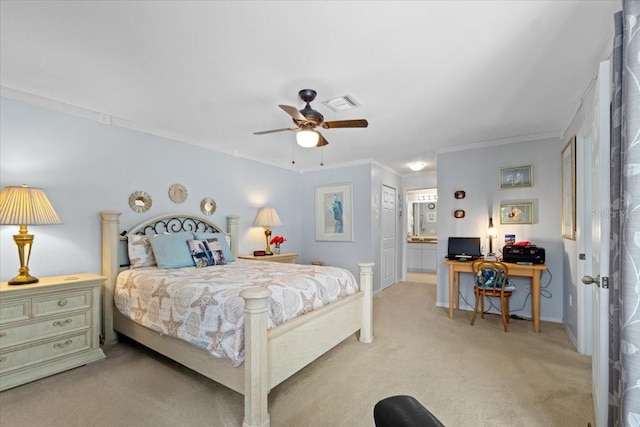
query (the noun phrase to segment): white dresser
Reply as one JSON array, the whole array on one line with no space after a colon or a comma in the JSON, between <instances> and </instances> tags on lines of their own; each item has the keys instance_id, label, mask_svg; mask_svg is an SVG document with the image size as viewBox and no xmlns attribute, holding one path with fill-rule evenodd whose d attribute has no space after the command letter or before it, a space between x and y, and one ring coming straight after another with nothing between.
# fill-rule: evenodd
<instances>
[{"instance_id":1,"label":"white dresser","mask_svg":"<svg viewBox=\"0 0 640 427\"><path fill-rule=\"evenodd\" d=\"M43 278L37 283L28 285L10 286L5 282L0 283L0 391L95 361L106 358L99 344L99 322L101 290L105 277L93 274L76 274L65 276Z\"/></svg>"}]
</instances>

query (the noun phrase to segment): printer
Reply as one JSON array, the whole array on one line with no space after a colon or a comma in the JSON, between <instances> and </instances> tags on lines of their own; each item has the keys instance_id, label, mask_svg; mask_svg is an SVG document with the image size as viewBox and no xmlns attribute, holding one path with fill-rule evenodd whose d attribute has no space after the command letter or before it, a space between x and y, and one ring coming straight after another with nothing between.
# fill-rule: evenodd
<instances>
[{"instance_id":1,"label":"printer","mask_svg":"<svg viewBox=\"0 0 640 427\"><path fill-rule=\"evenodd\" d=\"M528 264L545 264L545 249L534 245L528 245L524 246L518 245L508 245L503 247L502 258L504 262Z\"/></svg>"}]
</instances>

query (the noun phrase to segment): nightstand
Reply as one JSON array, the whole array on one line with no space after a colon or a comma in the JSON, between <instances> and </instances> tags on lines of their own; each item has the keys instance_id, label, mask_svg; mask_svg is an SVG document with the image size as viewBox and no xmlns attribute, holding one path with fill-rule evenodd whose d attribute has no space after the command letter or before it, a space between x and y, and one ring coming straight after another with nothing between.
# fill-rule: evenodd
<instances>
[{"instance_id":1,"label":"nightstand","mask_svg":"<svg viewBox=\"0 0 640 427\"><path fill-rule=\"evenodd\" d=\"M43 278L36 284L11 286L4 282L0 283L0 391L92 362L104 359L105 355L99 345L99 321L101 290L105 277L93 274L76 274L64 276Z\"/></svg>"},{"instance_id":2,"label":"nightstand","mask_svg":"<svg viewBox=\"0 0 640 427\"><path fill-rule=\"evenodd\" d=\"M264 256L257 256L249 255L237 256L241 259L266 261L285 263L295 263L298 255L297 253L282 253L280 254L276 254Z\"/></svg>"}]
</instances>

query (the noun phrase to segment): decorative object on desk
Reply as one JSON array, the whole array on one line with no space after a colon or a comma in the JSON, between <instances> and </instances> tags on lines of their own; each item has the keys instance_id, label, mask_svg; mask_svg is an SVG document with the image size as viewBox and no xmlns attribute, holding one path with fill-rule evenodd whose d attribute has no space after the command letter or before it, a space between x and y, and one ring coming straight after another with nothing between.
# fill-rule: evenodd
<instances>
[{"instance_id":1,"label":"decorative object on desk","mask_svg":"<svg viewBox=\"0 0 640 427\"><path fill-rule=\"evenodd\" d=\"M508 203L501 203L500 212L500 224L534 224L533 215L533 202L510 202Z\"/></svg>"},{"instance_id":2,"label":"decorative object on desk","mask_svg":"<svg viewBox=\"0 0 640 427\"><path fill-rule=\"evenodd\" d=\"M562 237L568 239L575 240L576 221L575 202L576 198L575 187L575 149L576 137L574 136L565 146L562 151L561 164L562 188Z\"/></svg>"},{"instance_id":3,"label":"decorative object on desk","mask_svg":"<svg viewBox=\"0 0 640 427\"><path fill-rule=\"evenodd\" d=\"M489 224L487 232L487 236L489 240L489 253L486 255L489 257L493 257L495 260L495 254L493 251L493 243L492 243L494 238L497 238L497 232L494 226L493 221L491 216L489 219Z\"/></svg>"},{"instance_id":4,"label":"decorative object on desk","mask_svg":"<svg viewBox=\"0 0 640 427\"><path fill-rule=\"evenodd\" d=\"M281 244L282 244L287 241L285 240L287 239L282 236L275 236L270 240L270 244L275 245L274 252L276 254L280 254L281 252Z\"/></svg>"},{"instance_id":5,"label":"decorative object on desk","mask_svg":"<svg viewBox=\"0 0 640 427\"><path fill-rule=\"evenodd\" d=\"M526 187L533 187L533 178L532 165L524 165L526 166L521 166L500 168L500 189L504 189Z\"/></svg>"},{"instance_id":6,"label":"decorative object on desk","mask_svg":"<svg viewBox=\"0 0 640 427\"><path fill-rule=\"evenodd\" d=\"M465 211L460 209L453 211L453 215L456 219L460 219L465 217Z\"/></svg>"},{"instance_id":7,"label":"decorative object on desk","mask_svg":"<svg viewBox=\"0 0 640 427\"><path fill-rule=\"evenodd\" d=\"M504 246L507 246L514 245L516 241L516 235L514 234L505 234L505 237Z\"/></svg>"},{"instance_id":8,"label":"decorative object on desk","mask_svg":"<svg viewBox=\"0 0 640 427\"><path fill-rule=\"evenodd\" d=\"M316 241L334 241L338 242L353 241L353 236L352 183L323 186L316 187L315 192L316 224Z\"/></svg>"},{"instance_id":9,"label":"decorative object on desk","mask_svg":"<svg viewBox=\"0 0 640 427\"><path fill-rule=\"evenodd\" d=\"M210 215L214 213L216 211L217 205L215 201L211 198L207 197L202 199L200 206L201 211L206 215Z\"/></svg>"},{"instance_id":10,"label":"decorative object on desk","mask_svg":"<svg viewBox=\"0 0 640 427\"><path fill-rule=\"evenodd\" d=\"M270 248L271 226L278 226L282 225L279 217L275 209L271 207L262 207L259 211L256 217L253 226L259 226L264 227L264 231L265 235L266 243L265 255L272 255Z\"/></svg>"},{"instance_id":11,"label":"decorative object on desk","mask_svg":"<svg viewBox=\"0 0 640 427\"><path fill-rule=\"evenodd\" d=\"M457 199L464 199L466 196L466 192L462 190L459 190L454 192L454 198Z\"/></svg>"},{"instance_id":12,"label":"decorative object on desk","mask_svg":"<svg viewBox=\"0 0 640 427\"><path fill-rule=\"evenodd\" d=\"M152 200L151 196L147 193L143 191L134 191L129 197L129 205L132 210L136 212L141 213L148 211L152 205Z\"/></svg>"},{"instance_id":13,"label":"decorative object on desk","mask_svg":"<svg viewBox=\"0 0 640 427\"><path fill-rule=\"evenodd\" d=\"M41 188L35 188L24 186L5 186L0 195L0 225L19 225L19 234L13 236L18 249L20 264L19 275L8 281L8 285L19 285L37 283L39 279L29 274L29 261L34 235L28 233L27 225L63 224L61 220L44 192Z\"/></svg>"},{"instance_id":14,"label":"decorative object on desk","mask_svg":"<svg viewBox=\"0 0 640 427\"><path fill-rule=\"evenodd\" d=\"M169 196L172 201L177 204L183 203L188 197L188 192L185 186L181 184L173 184L169 189Z\"/></svg>"}]
</instances>

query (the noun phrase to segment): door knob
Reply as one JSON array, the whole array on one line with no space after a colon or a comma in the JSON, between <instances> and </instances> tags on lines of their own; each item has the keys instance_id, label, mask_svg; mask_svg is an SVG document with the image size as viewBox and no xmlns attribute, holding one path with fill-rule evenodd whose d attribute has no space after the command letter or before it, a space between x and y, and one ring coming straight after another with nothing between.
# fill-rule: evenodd
<instances>
[{"instance_id":1,"label":"door knob","mask_svg":"<svg viewBox=\"0 0 640 427\"><path fill-rule=\"evenodd\" d=\"M582 277L582 281L585 285L589 285L594 283L599 286L600 284L600 275L599 275L594 278L590 276L586 275Z\"/></svg>"}]
</instances>

